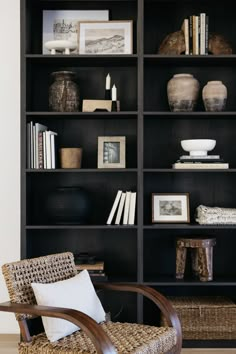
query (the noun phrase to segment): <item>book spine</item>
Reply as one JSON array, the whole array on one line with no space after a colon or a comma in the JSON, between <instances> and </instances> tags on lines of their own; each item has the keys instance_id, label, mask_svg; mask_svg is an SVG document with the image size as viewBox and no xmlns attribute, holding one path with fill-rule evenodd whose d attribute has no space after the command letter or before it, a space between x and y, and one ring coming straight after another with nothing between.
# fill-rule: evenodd
<instances>
[{"instance_id":1,"label":"book spine","mask_svg":"<svg viewBox=\"0 0 236 354\"><path fill-rule=\"evenodd\" d=\"M30 169L31 167L31 152L30 154L31 146L31 141L30 143L31 138L31 136L30 138L31 132L30 123L27 123L27 169Z\"/></svg>"},{"instance_id":2,"label":"book spine","mask_svg":"<svg viewBox=\"0 0 236 354\"><path fill-rule=\"evenodd\" d=\"M200 55L204 55L206 54L205 41L206 35L205 31L206 27L206 15L205 13L201 13L200 16Z\"/></svg>"},{"instance_id":3,"label":"book spine","mask_svg":"<svg viewBox=\"0 0 236 354\"><path fill-rule=\"evenodd\" d=\"M208 54L209 48L209 16L206 16L205 19L205 54Z\"/></svg>"},{"instance_id":4,"label":"book spine","mask_svg":"<svg viewBox=\"0 0 236 354\"><path fill-rule=\"evenodd\" d=\"M199 55L199 16L195 16L196 29L195 38L195 42L196 44L195 43L196 49L196 55Z\"/></svg>"},{"instance_id":5,"label":"book spine","mask_svg":"<svg viewBox=\"0 0 236 354\"><path fill-rule=\"evenodd\" d=\"M199 21L198 22L199 18L200 17L193 15L193 19L192 28L193 28L192 33L193 51L193 55L198 55L199 53Z\"/></svg>"},{"instance_id":6,"label":"book spine","mask_svg":"<svg viewBox=\"0 0 236 354\"><path fill-rule=\"evenodd\" d=\"M189 16L189 54L193 54L193 16Z\"/></svg>"},{"instance_id":7,"label":"book spine","mask_svg":"<svg viewBox=\"0 0 236 354\"><path fill-rule=\"evenodd\" d=\"M51 168L54 169L55 169L55 136L53 133L50 137L51 141Z\"/></svg>"},{"instance_id":8,"label":"book spine","mask_svg":"<svg viewBox=\"0 0 236 354\"><path fill-rule=\"evenodd\" d=\"M33 167L35 170L36 166L36 128L34 124L33 129Z\"/></svg>"},{"instance_id":9,"label":"book spine","mask_svg":"<svg viewBox=\"0 0 236 354\"><path fill-rule=\"evenodd\" d=\"M129 191L127 192L126 193L125 205L124 210L123 221L123 225L127 225L128 223L129 212L130 204L131 191Z\"/></svg>"},{"instance_id":10,"label":"book spine","mask_svg":"<svg viewBox=\"0 0 236 354\"><path fill-rule=\"evenodd\" d=\"M185 45L185 54L188 55L190 54L189 49L189 19L185 19L184 22L184 29Z\"/></svg>"},{"instance_id":11,"label":"book spine","mask_svg":"<svg viewBox=\"0 0 236 354\"><path fill-rule=\"evenodd\" d=\"M51 145L50 132L48 131L46 131L46 151L47 169L51 169Z\"/></svg>"},{"instance_id":12,"label":"book spine","mask_svg":"<svg viewBox=\"0 0 236 354\"><path fill-rule=\"evenodd\" d=\"M46 131L44 131L43 134L43 168L46 169L47 169L47 165L46 150Z\"/></svg>"},{"instance_id":13,"label":"book spine","mask_svg":"<svg viewBox=\"0 0 236 354\"><path fill-rule=\"evenodd\" d=\"M43 133L41 130L38 134L38 167L39 169L43 169L44 165L43 156Z\"/></svg>"},{"instance_id":14,"label":"book spine","mask_svg":"<svg viewBox=\"0 0 236 354\"><path fill-rule=\"evenodd\" d=\"M115 223L117 225L121 224L120 223L121 217L124 207L125 200L126 194L127 193L122 193L122 195L120 199L120 202L116 218Z\"/></svg>"},{"instance_id":15,"label":"book spine","mask_svg":"<svg viewBox=\"0 0 236 354\"><path fill-rule=\"evenodd\" d=\"M109 216L107 220L107 223L108 225L111 224L113 218L116 210L118 206L119 201L122 194L122 191L120 190L118 190L116 197L114 202Z\"/></svg>"},{"instance_id":16,"label":"book spine","mask_svg":"<svg viewBox=\"0 0 236 354\"><path fill-rule=\"evenodd\" d=\"M135 216L136 202L136 192L132 192L131 195L130 204L129 219L128 224L130 225L134 225L135 220Z\"/></svg>"}]
</instances>

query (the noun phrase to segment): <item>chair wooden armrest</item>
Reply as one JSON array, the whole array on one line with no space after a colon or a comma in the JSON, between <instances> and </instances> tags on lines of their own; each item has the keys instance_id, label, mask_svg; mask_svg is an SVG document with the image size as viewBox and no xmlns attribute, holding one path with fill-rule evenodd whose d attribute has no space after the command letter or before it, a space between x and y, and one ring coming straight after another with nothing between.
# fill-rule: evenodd
<instances>
[{"instance_id":1,"label":"chair wooden armrest","mask_svg":"<svg viewBox=\"0 0 236 354\"><path fill-rule=\"evenodd\" d=\"M165 317L167 321L168 326L175 328L177 335L177 340L176 349L180 353L182 346L182 334L181 325L179 319L175 310L170 302L167 298L154 289L150 287L144 285L138 284L130 284L120 283L116 284L112 283L97 283L95 285L96 289L102 289L107 290L120 291L135 292L144 296L148 298L156 304L161 311Z\"/></svg>"},{"instance_id":2,"label":"chair wooden armrest","mask_svg":"<svg viewBox=\"0 0 236 354\"><path fill-rule=\"evenodd\" d=\"M79 311L71 309L65 308L54 307L34 305L22 304L7 302L0 304L0 311L18 313L35 315L40 316L54 317L64 319L69 321L80 327L88 336L90 338L99 354L117 354L116 350L109 338L102 328L92 318L85 314Z\"/></svg>"}]
</instances>

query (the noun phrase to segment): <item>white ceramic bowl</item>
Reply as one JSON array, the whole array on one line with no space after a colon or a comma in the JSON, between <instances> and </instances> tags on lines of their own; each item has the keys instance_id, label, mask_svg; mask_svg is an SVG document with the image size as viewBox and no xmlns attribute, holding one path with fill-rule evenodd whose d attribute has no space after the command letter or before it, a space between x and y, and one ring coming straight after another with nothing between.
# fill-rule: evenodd
<instances>
[{"instance_id":1,"label":"white ceramic bowl","mask_svg":"<svg viewBox=\"0 0 236 354\"><path fill-rule=\"evenodd\" d=\"M208 151L209 151L213 150L216 144L216 140L208 139L193 139L191 140L183 140L181 141L181 145L183 149L184 150L191 153L189 154L192 156L206 156Z\"/></svg>"}]
</instances>

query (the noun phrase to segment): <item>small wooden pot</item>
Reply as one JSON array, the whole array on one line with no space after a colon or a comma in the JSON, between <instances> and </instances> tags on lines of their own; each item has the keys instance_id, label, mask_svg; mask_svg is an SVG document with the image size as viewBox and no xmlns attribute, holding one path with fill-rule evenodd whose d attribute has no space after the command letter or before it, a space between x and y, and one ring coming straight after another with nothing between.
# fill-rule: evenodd
<instances>
[{"instance_id":1,"label":"small wooden pot","mask_svg":"<svg viewBox=\"0 0 236 354\"><path fill-rule=\"evenodd\" d=\"M81 168L82 158L82 148L61 148L60 150L60 154L61 168L72 168L77 169Z\"/></svg>"}]
</instances>

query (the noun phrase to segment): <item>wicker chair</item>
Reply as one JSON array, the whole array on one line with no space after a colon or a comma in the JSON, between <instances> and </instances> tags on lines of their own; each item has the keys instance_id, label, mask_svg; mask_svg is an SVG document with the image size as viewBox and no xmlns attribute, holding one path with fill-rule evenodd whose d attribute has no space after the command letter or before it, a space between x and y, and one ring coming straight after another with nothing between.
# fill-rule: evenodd
<instances>
[{"instance_id":1,"label":"wicker chair","mask_svg":"<svg viewBox=\"0 0 236 354\"><path fill-rule=\"evenodd\" d=\"M32 282L49 283L67 279L77 274L72 253L68 252L24 260L3 265L2 269L5 279L11 301L0 304L0 311L14 312L18 321L20 328L22 340L19 344L19 353L22 354L83 354L89 354L93 353L104 354L124 354L133 353L137 354L172 353L181 353L182 338L180 323L175 311L167 300L160 294L153 289L142 285L108 284L98 284L96 288L120 291L136 292L151 299L160 309L166 318L169 327L158 327L136 324L113 322L109 322L98 324L88 316L81 312L71 309L42 306L37 306L31 285ZM29 331L28 320L38 316L45 316L61 318L68 320L79 326L82 329L51 344L44 333L31 336Z\"/></svg>"}]
</instances>

